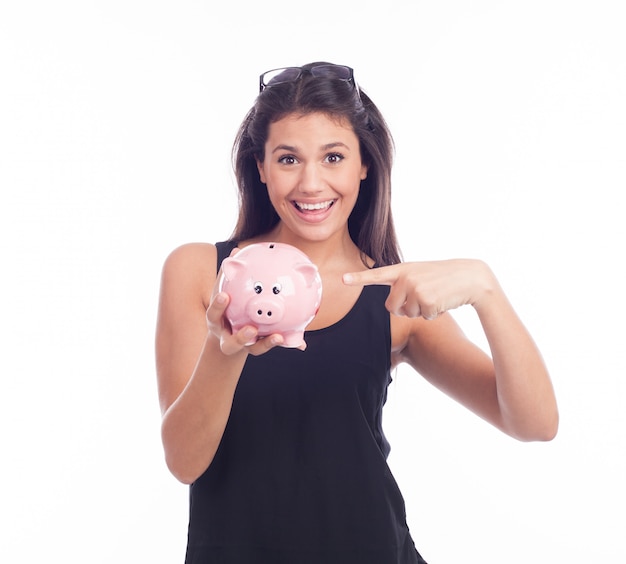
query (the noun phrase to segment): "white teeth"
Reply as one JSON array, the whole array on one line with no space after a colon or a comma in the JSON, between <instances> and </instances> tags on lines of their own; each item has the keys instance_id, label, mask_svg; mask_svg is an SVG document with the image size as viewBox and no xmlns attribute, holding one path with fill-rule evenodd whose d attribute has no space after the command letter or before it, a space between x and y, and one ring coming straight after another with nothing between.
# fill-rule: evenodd
<instances>
[{"instance_id":1,"label":"white teeth","mask_svg":"<svg viewBox=\"0 0 626 564\"><path fill-rule=\"evenodd\" d=\"M329 200L329 201L312 204L296 202L297 207L303 210L319 210L327 208L333 203L333 200Z\"/></svg>"}]
</instances>

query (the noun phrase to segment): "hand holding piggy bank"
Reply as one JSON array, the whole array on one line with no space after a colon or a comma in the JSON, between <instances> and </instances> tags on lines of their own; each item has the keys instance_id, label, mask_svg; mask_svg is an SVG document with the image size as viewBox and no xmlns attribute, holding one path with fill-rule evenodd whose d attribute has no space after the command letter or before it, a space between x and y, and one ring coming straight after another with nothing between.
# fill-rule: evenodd
<instances>
[{"instance_id":1,"label":"hand holding piggy bank","mask_svg":"<svg viewBox=\"0 0 626 564\"><path fill-rule=\"evenodd\" d=\"M252 244L245 247L233 256L225 259L222 264L219 290L227 293L231 299L225 313L234 333L247 325L256 326L259 337L274 334L282 335L285 347L297 347L303 344L304 329L315 316L320 306L322 291L321 279L317 268L304 253L291 245L269 242Z\"/></svg>"}]
</instances>

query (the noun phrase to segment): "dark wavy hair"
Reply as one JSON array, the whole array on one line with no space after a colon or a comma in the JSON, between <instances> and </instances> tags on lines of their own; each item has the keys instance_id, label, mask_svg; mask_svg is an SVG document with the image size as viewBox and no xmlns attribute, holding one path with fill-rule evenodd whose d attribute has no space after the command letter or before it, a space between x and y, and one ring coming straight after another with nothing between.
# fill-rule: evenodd
<instances>
[{"instance_id":1,"label":"dark wavy hair","mask_svg":"<svg viewBox=\"0 0 626 564\"><path fill-rule=\"evenodd\" d=\"M239 217L230 239L238 241L256 237L268 232L278 223L279 218L270 201L266 188L260 180L256 159L262 162L270 124L292 114L306 115L321 112L334 119L348 120L360 142L361 159L368 168L367 178L362 181L357 201L348 221L349 234L363 255L371 257L379 266L401 263L401 255L395 232L390 204L391 194L391 173L394 149L392 136L382 114L366 94L354 84L347 81L315 76L306 71L314 66L330 64L317 62L303 66L299 80L272 85L261 92L242 123L235 140L232 154L239 195Z\"/></svg>"}]
</instances>

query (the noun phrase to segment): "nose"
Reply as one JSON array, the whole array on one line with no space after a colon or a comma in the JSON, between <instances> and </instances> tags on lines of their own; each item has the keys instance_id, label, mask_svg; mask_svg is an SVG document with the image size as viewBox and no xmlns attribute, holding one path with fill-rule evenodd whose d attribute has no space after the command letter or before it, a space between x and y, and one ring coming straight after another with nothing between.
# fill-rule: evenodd
<instances>
[{"instance_id":1,"label":"nose","mask_svg":"<svg viewBox=\"0 0 626 564\"><path fill-rule=\"evenodd\" d=\"M282 321L285 311L284 306L279 299L272 300L270 299L253 299L248 302L246 309L247 314L253 324L262 325L270 325Z\"/></svg>"},{"instance_id":2,"label":"nose","mask_svg":"<svg viewBox=\"0 0 626 564\"><path fill-rule=\"evenodd\" d=\"M320 192L323 188L323 176L316 162L310 162L303 166L298 188L300 192L310 194Z\"/></svg>"},{"instance_id":3,"label":"nose","mask_svg":"<svg viewBox=\"0 0 626 564\"><path fill-rule=\"evenodd\" d=\"M268 319L272 317L273 313L271 309L267 309L259 308L256 311L257 316L260 318L266 317Z\"/></svg>"}]
</instances>

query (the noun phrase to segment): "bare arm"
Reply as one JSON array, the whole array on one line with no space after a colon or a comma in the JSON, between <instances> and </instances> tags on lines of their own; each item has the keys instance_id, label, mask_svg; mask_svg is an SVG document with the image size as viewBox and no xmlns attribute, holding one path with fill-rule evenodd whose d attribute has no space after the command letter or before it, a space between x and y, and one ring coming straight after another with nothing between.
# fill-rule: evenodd
<instances>
[{"instance_id":1,"label":"bare arm","mask_svg":"<svg viewBox=\"0 0 626 564\"><path fill-rule=\"evenodd\" d=\"M156 362L159 397L162 414L162 438L167 465L181 482L189 483L196 479L209 465L218 446L229 414L236 385L245 360L245 353L226 358L220 351L218 339L207 330L206 313L216 275L216 252L214 247L206 245L188 245L175 250L168 258L163 266L156 335Z\"/></svg>"},{"instance_id":2,"label":"bare arm","mask_svg":"<svg viewBox=\"0 0 626 564\"><path fill-rule=\"evenodd\" d=\"M492 284L481 300L473 304L477 312L489 344L493 360L500 417L505 431L521 440L551 440L556 435L558 427L558 409L552 384L546 367L533 339L517 315L501 288L493 278Z\"/></svg>"},{"instance_id":3,"label":"bare arm","mask_svg":"<svg viewBox=\"0 0 626 564\"><path fill-rule=\"evenodd\" d=\"M521 440L550 440L556 435L558 424L558 412L552 384L538 349L504 294L491 270L481 261L461 260L424 263L408 263L352 274L352 283L383 283L392 286L386 307L391 311L395 333L396 359L410 364L433 384L482 417L508 434ZM490 346L492 359L467 339L447 311L466 304L473 306L477 312Z\"/></svg>"},{"instance_id":4,"label":"bare arm","mask_svg":"<svg viewBox=\"0 0 626 564\"><path fill-rule=\"evenodd\" d=\"M256 336L255 328L245 327L233 336L223 324L223 314L229 301L226 294L213 294L216 277L216 249L213 245L193 244L178 248L169 256L163 267L156 334L156 362L159 397L162 414L162 439L167 464L173 474L183 483L191 483L201 475L211 463L219 445L229 416L236 387L248 354L260 354L281 343L279 336L259 340L253 347L244 345Z\"/></svg>"}]
</instances>

